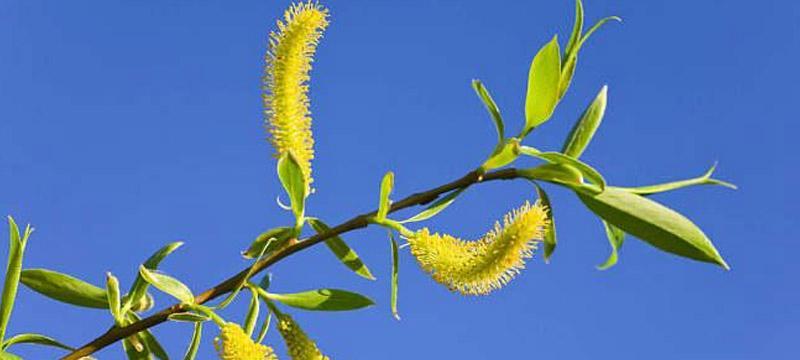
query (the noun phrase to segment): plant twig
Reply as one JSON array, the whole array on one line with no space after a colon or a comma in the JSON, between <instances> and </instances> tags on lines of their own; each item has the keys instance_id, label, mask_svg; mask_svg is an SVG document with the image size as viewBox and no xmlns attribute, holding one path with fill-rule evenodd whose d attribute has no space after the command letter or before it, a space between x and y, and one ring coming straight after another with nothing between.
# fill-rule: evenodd
<instances>
[{"instance_id":1,"label":"plant twig","mask_svg":"<svg viewBox=\"0 0 800 360\"><path fill-rule=\"evenodd\" d=\"M369 226L369 219L375 215L377 211L372 211L352 218L332 228L328 231L314 235L286 247L255 264L252 268L249 266L215 286L196 296L196 304L202 304L235 290L249 275L253 276L281 260L291 255L338 235ZM65 360L77 360L90 355L118 341L144 330L165 322L171 314L187 311L181 304L175 304L147 317L123 327L114 326L93 340L60 359ZM480 182L516 179L522 177L514 167L482 174L477 171L473 171L454 181L426 191L413 194L392 204L389 213L414 206L422 205L432 202L442 195L454 190L463 189Z\"/></svg>"}]
</instances>

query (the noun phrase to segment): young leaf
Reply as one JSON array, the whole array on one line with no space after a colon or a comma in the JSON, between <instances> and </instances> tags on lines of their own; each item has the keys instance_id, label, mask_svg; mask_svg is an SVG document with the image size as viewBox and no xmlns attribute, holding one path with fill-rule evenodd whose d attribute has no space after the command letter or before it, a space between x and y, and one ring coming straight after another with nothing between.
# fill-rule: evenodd
<instances>
[{"instance_id":1,"label":"young leaf","mask_svg":"<svg viewBox=\"0 0 800 360\"><path fill-rule=\"evenodd\" d=\"M304 202L307 195L308 184L307 184L301 168L295 157L290 152L286 152L280 158L277 166L279 179L290 199L292 211L299 224L302 224L304 212Z\"/></svg>"},{"instance_id":2,"label":"young leaf","mask_svg":"<svg viewBox=\"0 0 800 360\"><path fill-rule=\"evenodd\" d=\"M26 226L24 234L20 237L19 229L13 218L8 215L9 231L10 236L9 243L9 250L6 271L6 275L3 287L2 298L0 305L0 343L4 340L8 324L15 301L21 274L23 257L28 238L33 231L30 225Z\"/></svg>"},{"instance_id":3,"label":"young leaf","mask_svg":"<svg viewBox=\"0 0 800 360\"><path fill-rule=\"evenodd\" d=\"M576 0L575 19L571 35L565 48L565 56L573 53L575 49L574 49L580 41L583 29L584 17L584 12L583 5L581 0Z\"/></svg>"},{"instance_id":4,"label":"young leaf","mask_svg":"<svg viewBox=\"0 0 800 360\"><path fill-rule=\"evenodd\" d=\"M588 180L598 186L601 192L606 186L606 182L600 173L590 166L572 157L556 152L542 152L534 148L526 146L522 146L521 151L523 154L542 159L553 164L569 165L577 170Z\"/></svg>"},{"instance_id":5,"label":"young leaf","mask_svg":"<svg viewBox=\"0 0 800 360\"><path fill-rule=\"evenodd\" d=\"M351 248L338 236L334 236L325 241L326 245L339 260L343 264L360 276L370 280L375 280L375 277L373 276L368 268L359 257L357 253ZM320 234L328 232L330 229L325 223L318 219L314 218L308 218L307 220L314 230Z\"/></svg>"},{"instance_id":6,"label":"young leaf","mask_svg":"<svg viewBox=\"0 0 800 360\"><path fill-rule=\"evenodd\" d=\"M733 189L738 189L735 185L727 182L712 178L712 176L717 166L716 162L707 172L700 176L694 178L659 184L639 187L617 187L621 190L640 195L648 195L670 191L695 185L717 185Z\"/></svg>"},{"instance_id":7,"label":"young leaf","mask_svg":"<svg viewBox=\"0 0 800 360\"><path fill-rule=\"evenodd\" d=\"M555 224L552 206L549 198L545 191L538 183L534 182L535 187L539 198L542 203L547 209L548 216L549 220L544 233L544 259L546 263L549 263L551 257L557 245L557 241Z\"/></svg>"},{"instance_id":8,"label":"young leaf","mask_svg":"<svg viewBox=\"0 0 800 360\"><path fill-rule=\"evenodd\" d=\"M426 208L426 209L410 218L399 222L401 223L406 223L423 221L429 219L442 211L452 204L455 200L466 188L462 188L452 192L436 201Z\"/></svg>"},{"instance_id":9,"label":"young leaf","mask_svg":"<svg viewBox=\"0 0 800 360\"><path fill-rule=\"evenodd\" d=\"M22 358L16 355L2 351L0 351L0 360L23 360Z\"/></svg>"},{"instance_id":10,"label":"young leaf","mask_svg":"<svg viewBox=\"0 0 800 360\"><path fill-rule=\"evenodd\" d=\"M151 360L152 358L150 353L146 347L142 343L138 333L123 339L122 345L127 357L130 360Z\"/></svg>"},{"instance_id":11,"label":"young leaf","mask_svg":"<svg viewBox=\"0 0 800 360\"><path fill-rule=\"evenodd\" d=\"M497 106L488 91L483 85L480 80L474 79L472 83L473 88L483 103L493 120L498 137L498 143L502 142L505 138L504 131L504 123Z\"/></svg>"},{"instance_id":12,"label":"young leaf","mask_svg":"<svg viewBox=\"0 0 800 360\"><path fill-rule=\"evenodd\" d=\"M398 288L399 266L398 245L394 237L394 234L390 232L391 255L392 259L391 293L391 310L393 315L395 319L400 320L400 318L397 307L398 295Z\"/></svg>"},{"instance_id":13,"label":"young leaf","mask_svg":"<svg viewBox=\"0 0 800 360\"><path fill-rule=\"evenodd\" d=\"M141 274L137 274L136 278L123 302L123 309L131 309L137 304L146 299L147 293L148 283L142 278ZM153 270L157 269L163 259L183 245L183 242L173 242L162 247L148 258L143 265L148 269Z\"/></svg>"},{"instance_id":14,"label":"young leaf","mask_svg":"<svg viewBox=\"0 0 800 360\"><path fill-rule=\"evenodd\" d=\"M140 266L139 271L145 281L151 285L165 293L174 297L184 303L194 304L194 296L189 288L184 284L178 280L167 275L148 270L145 266Z\"/></svg>"},{"instance_id":15,"label":"young leaf","mask_svg":"<svg viewBox=\"0 0 800 360\"><path fill-rule=\"evenodd\" d=\"M267 315L265 319L262 323L262 325L256 340L257 343L261 343L264 339L266 335L268 332L272 319L272 312L268 311Z\"/></svg>"},{"instance_id":16,"label":"young leaf","mask_svg":"<svg viewBox=\"0 0 800 360\"><path fill-rule=\"evenodd\" d=\"M200 322L195 323L193 332L191 340L184 357L184 360L195 360L199 347L202 336L202 329L204 323Z\"/></svg>"},{"instance_id":17,"label":"young leaf","mask_svg":"<svg viewBox=\"0 0 800 360\"><path fill-rule=\"evenodd\" d=\"M139 331L138 335L145 345L149 352L157 358L161 360L170 360L166 352L162 346L153 335L149 330L144 330L140 332Z\"/></svg>"},{"instance_id":18,"label":"young leaf","mask_svg":"<svg viewBox=\"0 0 800 360\"><path fill-rule=\"evenodd\" d=\"M42 345L60 348L65 350L69 350L71 351L75 349L56 340L50 337L44 335L33 333L24 333L13 336L2 343L2 350L6 350L11 346L15 344L20 344L25 343Z\"/></svg>"},{"instance_id":19,"label":"young leaf","mask_svg":"<svg viewBox=\"0 0 800 360\"><path fill-rule=\"evenodd\" d=\"M106 275L106 289L107 299L109 306L110 311L117 324L122 324L123 321L121 303L121 297L120 292L119 283L118 279L109 272Z\"/></svg>"},{"instance_id":20,"label":"young leaf","mask_svg":"<svg viewBox=\"0 0 800 360\"><path fill-rule=\"evenodd\" d=\"M262 278L258 284L259 287L265 290L268 290L271 284L271 280L272 276L271 273L266 273Z\"/></svg>"},{"instance_id":21,"label":"young leaf","mask_svg":"<svg viewBox=\"0 0 800 360\"><path fill-rule=\"evenodd\" d=\"M245 319L243 328L245 332L248 336L252 336L255 326L257 322L260 310L260 301L257 290L251 287L250 289L251 293L251 299Z\"/></svg>"},{"instance_id":22,"label":"young leaf","mask_svg":"<svg viewBox=\"0 0 800 360\"><path fill-rule=\"evenodd\" d=\"M191 312L179 312L181 313L169 314L168 319L172 321L183 322L204 322L212 319L208 316Z\"/></svg>"},{"instance_id":23,"label":"young leaf","mask_svg":"<svg viewBox=\"0 0 800 360\"><path fill-rule=\"evenodd\" d=\"M379 208L376 217L377 220L382 220L386 218L390 209L390 201L389 197L392 190L394 186L394 176L393 172L389 171L384 176L381 182L380 191Z\"/></svg>"},{"instance_id":24,"label":"young leaf","mask_svg":"<svg viewBox=\"0 0 800 360\"><path fill-rule=\"evenodd\" d=\"M518 139L514 138L504 140L498 144L493 152L486 161L482 164L480 168L482 171L486 171L498 168L506 165L517 159L520 153L519 149L520 147Z\"/></svg>"},{"instance_id":25,"label":"young leaf","mask_svg":"<svg viewBox=\"0 0 800 360\"><path fill-rule=\"evenodd\" d=\"M581 201L592 211L603 219L627 233L640 239L664 251L700 261L717 264L726 269L730 269L708 238L697 226L684 216L652 200L612 187L608 187L602 192L594 194L579 188L576 192Z\"/></svg>"},{"instance_id":26,"label":"young leaf","mask_svg":"<svg viewBox=\"0 0 800 360\"><path fill-rule=\"evenodd\" d=\"M105 290L68 275L44 269L27 269L22 271L21 276L21 282L29 288L43 295L59 301L78 306L93 308L108 309L108 303L107 296Z\"/></svg>"},{"instance_id":27,"label":"young leaf","mask_svg":"<svg viewBox=\"0 0 800 360\"><path fill-rule=\"evenodd\" d=\"M547 163L531 168L517 170L520 175L530 180L535 181L540 180L566 186L571 188L581 186L583 179L581 173L573 167L563 164L553 164Z\"/></svg>"},{"instance_id":28,"label":"young leaf","mask_svg":"<svg viewBox=\"0 0 800 360\"><path fill-rule=\"evenodd\" d=\"M608 269L616 264L618 260L618 251L622 246L624 241L625 233L620 229L614 226L609 224L605 221L602 222L604 226L606 235L608 239L612 249L611 253L605 262L597 267L600 270L604 270Z\"/></svg>"},{"instance_id":29,"label":"young leaf","mask_svg":"<svg viewBox=\"0 0 800 360\"><path fill-rule=\"evenodd\" d=\"M610 16L604 18L600 20L591 27L582 37L578 45L577 44L576 54L578 49L583 46L583 45L589 38L592 34L606 23L613 20L621 23L622 19L617 16Z\"/></svg>"},{"instance_id":30,"label":"young leaf","mask_svg":"<svg viewBox=\"0 0 800 360\"><path fill-rule=\"evenodd\" d=\"M565 155L578 159L589 143L594 135L602 120L606 108L607 98L607 86L603 86L599 93L592 102L585 110L578 121L571 130L561 152Z\"/></svg>"},{"instance_id":31,"label":"young leaf","mask_svg":"<svg viewBox=\"0 0 800 360\"><path fill-rule=\"evenodd\" d=\"M251 244L248 249L242 252L242 256L249 260L257 257L263 253L269 253L275 250L279 249L285 245L287 241L295 236L295 229L292 227L277 227L264 232L257 237Z\"/></svg>"},{"instance_id":32,"label":"young leaf","mask_svg":"<svg viewBox=\"0 0 800 360\"><path fill-rule=\"evenodd\" d=\"M306 310L319 311L343 311L354 310L374 305L374 302L369 298L359 294L343 290L333 289L318 289L299 293L281 294L268 293L265 291L259 291L259 294L270 300L278 301L288 306Z\"/></svg>"},{"instance_id":33,"label":"young leaf","mask_svg":"<svg viewBox=\"0 0 800 360\"><path fill-rule=\"evenodd\" d=\"M561 67L560 51L556 35L552 40L542 47L534 58L530 67L527 92L525 104L525 111L526 123L521 137L527 135L532 129L548 120L551 116L558 102Z\"/></svg>"}]
</instances>

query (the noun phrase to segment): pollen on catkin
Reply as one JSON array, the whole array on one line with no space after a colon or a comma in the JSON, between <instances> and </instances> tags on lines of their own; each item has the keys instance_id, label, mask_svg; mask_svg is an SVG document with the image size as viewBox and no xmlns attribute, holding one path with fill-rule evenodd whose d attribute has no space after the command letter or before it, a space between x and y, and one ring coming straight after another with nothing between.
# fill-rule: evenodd
<instances>
[{"instance_id":1,"label":"pollen on catkin","mask_svg":"<svg viewBox=\"0 0 800 360\"><path fill-rule=\"evenodd\" d=\"M308 92L311 66L318 42L328 24L328 10L317 3L308 2L292 4L285 12L283 21L278 20L277 25L278 30L270 33L265 72L263 80L265 114L267 118L267 126L271 136L270 140L276 151L276 156L291 152L299 163L308 184L312 183L311 170L311 161L314 155Z\"/></svg>"},{"instance_id":2,"label":"pollen on catkin","mask_svg":"<svg viewBox=\"0 0 800 360\"><path fill-rule=\"evenodd\" d=\"M225 360L278 360L272 348L264 345L255 343L242 329L238 324L232 323L227 323L222 327L220 336L215 340L214 344L220 359Z\"/></svg>"},{"instance_id":3,"label":"pollen on catkin","mask_svg":"<svg viewBox=\"0 0 800 360\"><path fill-rule=\"evenodd\" d=\"M422 268L438 282L453 290L465 295L484 295L502 287L514 278L525 266L525 259L532 257L538 242L542 240L548 220L548 209L539 202L532 205L528 201L522 206L506 215L502 226L496 221L495 227L478 241L465 241L446 234L432 233L426 228L421 229L408 239L411 251Z\"/></svg>"},{"instance_id":4,"label":"pollen on catkin","mask_svg":"<svg viewBox=\"0 0 800 360\"><path fill-rule=\"evenodd\" d=\"M329 360L329 357L323 355L316 345L290 316L285 314L277 314L278 320L278 328L286 344L287 350L292 360Z\"/></svg>"}]
</instances>

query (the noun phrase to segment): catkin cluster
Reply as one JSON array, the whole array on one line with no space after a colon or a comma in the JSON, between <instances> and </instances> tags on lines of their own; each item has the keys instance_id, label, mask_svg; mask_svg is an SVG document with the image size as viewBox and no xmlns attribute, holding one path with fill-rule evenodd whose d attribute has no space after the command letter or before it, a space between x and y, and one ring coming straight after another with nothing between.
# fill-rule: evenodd
<instances>
[{"instance_id":1,"label":"catkin cluster","mask_svg":"<svg viewBox=\"0 0 800 360\"><path fill-rule=\"evenodd\" d=\"M220 336L215 341L215 347L220 359L225 360L278 360L272 348L264 345L255 343L242 329L238 324L232 323L227 323L222 327Z\"/></svg>"},{"instance_id":2,"label":"catkin cluster","mask_svg":"<svg viewBox=\"0 0 800 360\"><path fill-rule=\"evenodd\" d=\"M289 354L293 360L329 360L329 357L323 355L316 345L290 316L285 314L278 314L278 328L280 333L284 339Z\"/></svg>"}]
</instances>

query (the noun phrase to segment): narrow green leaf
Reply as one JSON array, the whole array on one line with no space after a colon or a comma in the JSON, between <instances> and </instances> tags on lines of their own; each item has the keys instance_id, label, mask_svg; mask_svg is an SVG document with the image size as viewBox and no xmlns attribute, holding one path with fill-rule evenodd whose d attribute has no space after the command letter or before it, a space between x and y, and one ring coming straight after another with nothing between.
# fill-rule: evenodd
<instances>
[{"instance_id":1,"label":"narrow green leaf","mask_svg":"<svg viewBox=\"0 0 800 360\"><path fill-rule=\"evenodd\" d=\"M157 358L161 360L170 360L165 350L161 344L157 340L149 330L144 330L138 333L139 337L143 342L147 348L149 352Z\"/></svg>"},{"instance_id":2,"label":"narrow green leaf","mask_svg":"<svg viewBox=\"0 0 800 360\"><path fill-rule=\"evenodd\" d=\"M168 319L172 321L183 322L204 322L210 320L210 317L205 315L191 312L179 312L181 313L169 314Z\"/></svg>"},{"instance_id":3,"label":"narrow green leaf","mask_svg":"<svg viewBox=\"0 0 800 360\"><path fill-rule=\"evenodd\" d=\"M194 328L191 340L184 357L184 360L194 360L196 357L202 337L202 333L203 323L199 322L194 325Z\"/></svg>"},{"instance_id":4,"label":"narrow green leaf","mask_svg":"<svg viewBox=\"0 0 800 360\"><path fill-rule=\"evenodd\" d=\"M289 240L295 236L295 232L293 227L277 227L266 231L259 235L251 244L248 249L242 252L242 256L248 259L252 259L257 257L263 253L268 254L283 247Z\"/></svg>"},{"instance_id":5,"label":"narrow green leaf","mask_svg":"<svg viewBox=\"0 0 800 360\"><path fill-rule=\"evenodd\" d=\"M551 116L558 102L561 68L560 51L556 35L552 40L542 47L534 58L530 67L527 92L525 104L525 112L526 122L522 137L528 134L532 129L548 120Z\"/></svg>"},{"instance_id":6,"label":"narrow green leaf","mask_svg":"<svg viewBox=\"0 0 800 360\"><path fill-rule=\"evenodd\" d=\"M278 173L279 179L289 197L293 214L300 224L304 215L304 204L307 193L308 184L307 184L301 168L295 157L289 152L282 154L278 162Z\"/></svg>"},{"instance_id":7,"label":"narrow green leaf","mask_svg":"<svg viewBox=\"0 0 800 360\"><path fill-rule=\"evenodd\" d=\"M138 273L128 293L125 297L123 303L123 309L131 309L137 307L136 305L143 301L147 302L147 289L149 284L142 278L141 274ZM148 258L144 263L144 267L151 270L156 270L162 261L170 254L183 245L183 242L173 242L162 247Z\"/></svg>"},{"instance_id":8,"label":"narrow green leaf","mask_svg":"<svg viewBox=\"0 0 800 360\"><path fill-rule=\"evenodd\" d=\"M559 86L559 96L558 94L559 101L565 95L570 86L576 70L578 58L577 53L573 53L566 57L562 65L561 76Z\"/></svg>"},{"instance_id":9,"label":"narrow green leaf","mask_svg":"<svg viewBox=\"0 0 800 360\"><path fill-rule=\"evenodd\" d=\"M546 227L544 235L544 259L546 263L549 263L551 257L557 245L557 241L555 224L552 206L549 198L545 191L538 183L534 182L535 187L539 198L541 202L547 209L549 221Z\"/></svg>"},{"instance_id":10,"label":"narrow green leaf","mask_svg":"<svg viewBox=\"0 0 800 360\"><path fill-rule=\"evenodd\" d=\"M44 335L33 333L25 333L21 334L15 335L6 340L2 344L2 350L6 350L11 346L17 344L21 344L25 343L42 345L54 347L72 351L74 348L64 344L50 337Z\"/></svg>"},{"instance_id":11,"label":"narrow green leaf","mask_svg":"<svg viewBox=\"0 0 800 360\"><path fill-rule=\"evenodd\" d=\"M696 260L718 264L724 268L730 269L708 238L697 226L684 216L650 199L615 188L609 187L602 192L594 194L589 191L579 189L575 192L588 208L603 219L627 233L640 239L664 251Z\"/></svg>"},{"instance_id":12,"label":"narrow green leaf","mask_svg":"<svg viewBox=\"0 0 800 360\"><path fill-rule=\"evenodd\" d=\"M262 278L258 284L259 287L265 290L268 290L271 284L271 277L272 277L271 273L266 273Z\"/></svg>"},{"instance_id":13,"label":"narrow green leaf","mask_svg":"<svg viewBox=\"0 0 800 360\"><path fill-rule=\"evenodd\" d=\"M269 330L270 325L272 320L272 316L273 316L272 312L268 311L265 319L263 322L256 340L257 343L262 343Z\"/></svg>"},{"instance_id":14,"label":"narrow green leaf","mask_svg":"<svg viewBox=\"0 0 800 360\"><path fill-rule=\"evenodd\" d=\"M618 251L622 246L624 241L625 235L624 231L614 226L609 224L605 221L602 222L604 226L606 235L608 239L612 249L611 253L605 262L597 267L600 270L604 270L608 269L616 264L618 260Z\"/></svg>"},{"instance_id":15,"label":"narrow green leaf","mask_svg":"<svg viewBox=\"0 0 800 360\"><path fill-rule=\"evenodd\" d=\"M542 159L553 164L569 165L577 170L588 180L599 187L601 192L606 186L606 182L600 173L586 163L572 157L556 152L542 152L534 148L526 146L522 146L521 151L523 154Z\"/></svg>"},{"instance_id":16,"label":"narrow green leaf","mask_svg":"<svg viewBox=\"0 0 800 360\"><path fill-rule=\"evenodd\" d=\"M374 305L374 302L369 298L357 293L336 289L318 289L299 293L279 294L263 292L259 291L260 294L268 299L280 302L288 306L306 310L319 311L343 311L354 310Z\"/></svg>"},{"instance_id":17,"label":"narrow green leaf","mask_svg":"<svg viewBox=\"0 0 800 360\"><path fill-rule=\"evenodd\" d=\"M696 185L717 185L733 189L737 189L736 185L727 182L712 178L712 176L717 166L716 162L707 172L700 176L689 179L676 181L653 185L636 187L618 187L618 189L640 195L648 195L665 192Z\"/></svg>"},{"instance_id":18,"label":"narrow green leaf","mask_svg":"<svg viewBox=\"0 0 800 360\"><path fill-rule=\"evenodd\" d=\"M399 267L398 245L394 237L394 234L390 232L391 255L392 259L391 293L391 310L393 315L395 319L400 320L400 318L397 306L398 298L398 289Z\"/></svg>"},{"instance_id":19,"label":"narrow green leaf","mask_svg":"<svg viewBox=\"0 0 800 360\"><path fill-rule=\"evenodd\" d=\"M581 37L583 29L584 17L584 12L583 5L581 0L576 0L575 17L573 28L569 39L565 49L565 55L573 53Z\"/></svg>"},{"instance_id":20,"label":"narrow green leaf","mask_svg":"<svg viewBox=\"0 0 800 360\"><path fill-rule=\"evenodd\" d=\"M22 271L21 276L21 282L30 289L50 298L63 302L74 305L92 308L108 309L108 303L106 291L103 289L68 275L44 269L27 269Z\"/></svg>"},{"instance_id":21,"label":"narrow green leaf","mask_svg":"<svg viewBox=\"0 0 800 360\"><path fill-rule=\"evenodd\" d=\"M375 278L367 267L360 258L357 253L344 242L342 238L338 236L334 236L325 241L326 245L339 260L343 264L358 275L370 280L375 280ZM308 218L307 220L314 230L320 234L330 231L330 229L327 224L316 218Z\"/></svg>"},{"instance_id":22,"label":"narrow green leaf","mask_svg":"<svg viewBox=\"0 0 800 360\"><path fill-rule=\"evenodd\" d=\"M22 358L14 354L9 353L2 351L0 351L0 360L22 360Z\"/></svg>"},{"instance_id":23,"label":"narrow green leaf","mask_svg":"<svg viewBox=\"0 0 800 360\"><path fill-rule=\"evenodd\" d=\"M582 183L582 176L580 172L573 167L563 164L555 164L547 163L531 168L517 170L520 175L530 180L535 181L540 180L570 187L579 187Z\"/></svg>"},{"instance_id":24,"label":"narrow green leaf","mask_svg":"<svg viewBox=\"0 0 800 360\"><path fill-rule=\"evenodd\" d=\"M389 198L394 186L394 173L389 170L384 176L381 182L380 191L379 208L376 217L378 220L382 220L386 218L390 209L390 200Z\"/></svg>"},{"instance_id":25,"label":"narrow green leaf","mask_svg":"<svg viewBox=\"0 0 800 360\"><path fill-rule=\"evenodd\" d=\"M123 348L129 360L151 360L152 358L148 350L140 343L133 343L136 341L142 341L138 339L138 334L136 334L122 340Z\"/></svg>"},{"instance_id":26,"label":"narrow green leaf","mask_svg":"<svg viewBox=\"0 0 800 360\"><path fill-rule=\"evenodd\" d=\"M9 250L6 271L6 276L4 282L0 307L0 343L4 340L10 318L16 298L22 269L22 264L25 248L29 237L33 230L30 225L26 226L24 233L21 237L16 223L12 217L8 215L9 231Z\"/></svg>"},{"instance_id":27,"label":"narrow green leaf","mask_svg":"<svg viewBox=\"0 0 800 360\"><path fill-rule=\"evenodd\" d=\"M499 109L489 93L480 80L474 79L472 83L473 88L483 103L493 120L498 137L498 143L502 142L505 138L504 131L504 123L500 113Z\"/></svg>"},{"instance_id":28,"label":"narrow green leaf","mask_svg":"<svg viewBox=\"0 0 800 360\"><path fill-rule=\"evenodd\" d=\"M122 324L123 320L121 304L121 297L120 292L119 283L118 279L109 272L106 275L106 289L107 299L109 306L110 311L117 324Z\"/></svg>"},{"instance_id":29,"label":"narrow green leaf","mask_svg":"<svg viewBox=\"0 0 800 360\"><path fill-rule=\"evenodd\" d=\"M589 106L585 110L572 129L565 142L561 152L568 156L578 159L584 151L594 135L602 120L606 108L607 100L607 86L603 86L598 94Z\"/></svg>"},{"instance_id":30,"label":"narrow green leaf","mask_svg":"<svg viewBox=\"0 0 800 360\"><path fill-rule=\"evenodd\" d=\"M260 301L257 290L254 288L250 288L251 294L251 299L245 319L244 324L244 331L249 335L247 336L252 336L255 326L257 322L260 310Z\"/></svg>"},{"instance_id":31,"label":"narrow green leaf","mask_svg":"<svg viewBox=\"0 0 800 360\"><path fill-rule=\"evenodd\" d=\"M151 285L165 293L174 297L184 303L194 304L194 296L189 288L184 284L178 280L170 276L149 270L143 266L140 266L139 271L145 281Z\"/></svg>"},{"instance_id":32,"label":"narrow green leaf","mask_svg":"<svg viewBox=\"0 0 800 360\"><path fill-rule=\"evenodd\" d=\"M446 196L439 199L426 208L426 209L412 217L399 222L402 223L406 223L423 221L431 218L439 213L445 209L453 203L456 199L466 188L462 188L448 194Z\"/></svg>"},{"instance_id":33,"label":"narrow green leaf","mask_svg":"<svg viewBox=\"0 0 800 360\"><path fill-rule=\"evenodd\" d=\"M593 33L606 23L613 20L621 23L622 19L617 16L610 16L604 18L600 20L591 27L582 37L577 47L578 49L583 46L583 45L589 38Z\"/></svg>"}]
</instances>

